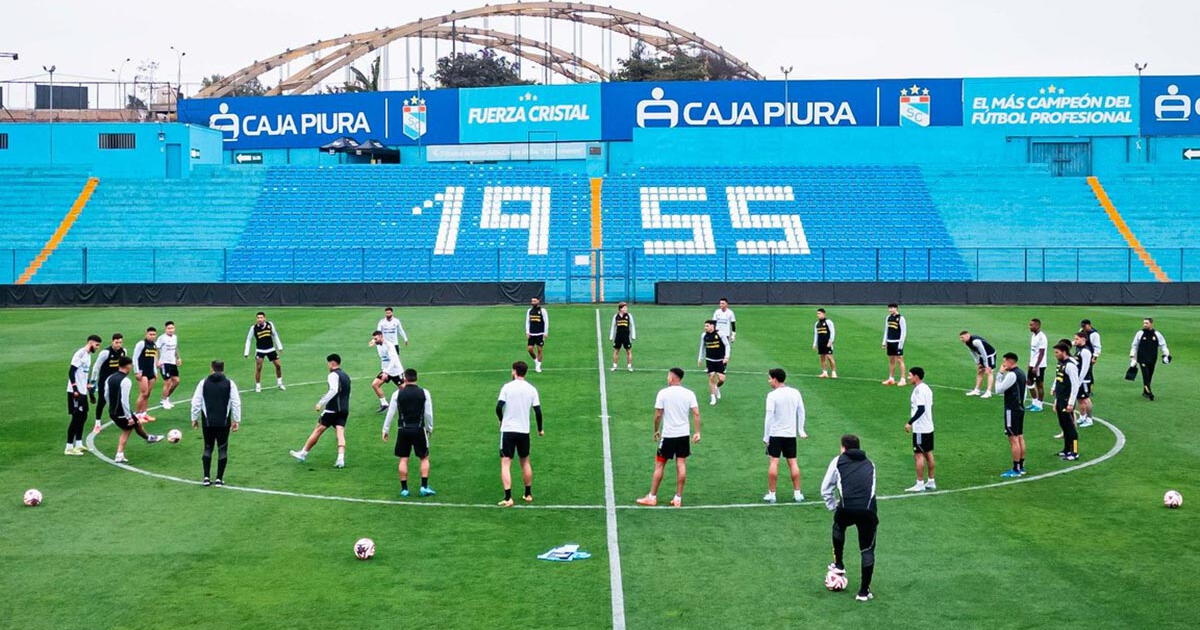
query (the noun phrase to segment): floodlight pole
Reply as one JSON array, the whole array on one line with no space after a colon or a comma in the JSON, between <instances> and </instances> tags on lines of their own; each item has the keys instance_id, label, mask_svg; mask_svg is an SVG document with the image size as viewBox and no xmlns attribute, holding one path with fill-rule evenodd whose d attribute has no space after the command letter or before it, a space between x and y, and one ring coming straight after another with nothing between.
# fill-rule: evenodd
<instances>
[{"instance_id":1,"label":"floodlight pole","mask_svg":"<svg viewBox=\"0 0 1200 630\"><path fill-rule=\"evenodd\" d=\"M1134 67L1138 75L1138 89L1141 89L1142 72L1148 67L1148 62L1135 62ZM1141 130L1141 125L1138 126L1137 147L1140 153L1143 151L1143 140ZM1146 152L1145 158L1148 158L1148 152Z\"/></svg>"},{"instance_id":2,"label":"floodlight pole","mask_svg":"<svg viewBox=\"0 0 1200 630\"><path fill-rule=\"evenodd\" d=\"M789 75L793 70L794 66L781 66L780 69L784 75L785 103L785 126L790 126L790 106L789 83Z\"/></svg>"},{"instance_id":3,"label":"floodlight pole","mask_svg":"<svg viewBox=\"0 0 1200 630\"><path fill-rule=\"evenodd\" d=\"M122 86L122 75L125 64L132 60L127 56L121 63L118 68L110 69L111 72L115 73L117 82L117 88L120 95L124 96L125 92ZM119 102L119 109L124 109L127 105L128 99Z\"/></svg>"},{"instance_id":4,"label":"floodlight pole","mask_svg":"<svg viewBox=\"0 0 1200 630\"><path fill-rule=\"evenodd\" d=\"M172 45L170 49L174 51L177 57L177 79L175 95L174 99L177 119L178 117L178 101L182 93L181 73L182 59L187 53L178 49Z\"/></svg>"},{"instance_id":5,"label":"floodlight pole","mask_svg":"<svg viewBox=\"0 0 1200 630\"><path fill-rule=\"evenodd\" d=\"M49 83L49 105L50 115L49 138L49 160L50 164L54 164L54 136L53 132L54 128L54 91L54 81L53 77L56 70L56 66L52 65L48 67L43 65L43 69L48 73L50 78Z\"/></svg>"}]
</instances>

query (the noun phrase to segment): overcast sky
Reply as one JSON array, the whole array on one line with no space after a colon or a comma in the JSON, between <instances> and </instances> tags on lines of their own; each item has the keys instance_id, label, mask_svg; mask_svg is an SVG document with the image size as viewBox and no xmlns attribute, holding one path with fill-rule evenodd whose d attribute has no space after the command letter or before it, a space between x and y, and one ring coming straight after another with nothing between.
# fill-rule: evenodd
<instances>
[{"instance_id":1,"label":"overcast sky","mask_svg":"<svg viewBox=\"0 0 1200 630\"><path fill-rule=\"evenodd\" d=\"M719 43L768 76L780 76L780 65L794 66L792 78L837 78L1129 74L1134 61L1148 61L1150 74L1200 74L1200 0L1119 1L1115 0L860 0L852 1L604 0L618 6L663 19ZM171 45L187 52L182 65L183 82L195 82L208 73L228 74L260 58L318 40L478 6L485 1L288 0L121 3L74 0L47 2L4 2L0 19L0 51L20 53L19 62L0 60L0 80L42 75L42 65L56 65L58 80L81 78L110 79L125 57L124 79L129 80L139 59L159 60L158 80L175 80L176 61ZM495 18L490 27L512 30L512 18ZM404 74L393 47L391 75ZM525 34L541 34L541 26L530 20ZM570 40L565 34L555 36L557 45ZM596 38L587 50L599 50Z\"/></svg>"}]
</instances>

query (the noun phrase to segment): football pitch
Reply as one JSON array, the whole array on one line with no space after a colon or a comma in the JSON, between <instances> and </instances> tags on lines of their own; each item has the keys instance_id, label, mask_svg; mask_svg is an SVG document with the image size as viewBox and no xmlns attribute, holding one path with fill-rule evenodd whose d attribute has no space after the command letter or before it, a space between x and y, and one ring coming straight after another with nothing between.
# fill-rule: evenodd
<instances>
[{"instance_id":1,"label":"football pitch","mask_svg":"<svg viewBox=\"0 0 1200 630\"><path fill-rule=\"evenodd\" d=\"M433 498L400 498L392 442L381 441L378 401L368 387L380 364L368 342L381 308L269 308L266 313L279 327L286 391L278 391L268 363L262 393L253 393L253 362L240 356L255 309L205 308L0 309L0 409L1 627L14 628L374 628L378 627L605 628L622 618L629 628L857 627L1090 628L1190 627L1199 618L1195 506L1165 510L1161 495L1171 488L1199 502L1200 440L1196 433L1200 331L1196 309L1104 307L907 307L907 365L921 366L934 389L939 493L905 495L914 478L908 420L910 389L880 386L887 367L880 343L884 308L833 307L839 380L821 380L811 343L814 308L735 306L739 326L721 402L709 407L703 371L696 367L699 333L713 307L632 306L637 328L634 372L610 371L609 306L596 307L551 305L544 373L528 375L541 394L547 433L533 438L534 504L501 510L495 403L513 360L525 359L522 306L403 308L397 311L412 341L400 354L433 397L436 422L431 444ZM128 469L112 464L117 431L105 427L87 457L64 457L66 365L88 334L122 332L131 349L145 327L177 322L183 379L172 410L156 410L151 432L183 429L181 444L130 442ZM1014 483L998 476L1011 465L999 398L968 398L974 367L957 333L965 328L1028 363L1028 318L1040 317L1052 345L1090 317L1103 335L1103 355L1096 368L1095 425L1080 431L1081 460L1061 462L1053 411L1026 414L1027 476ZM879 527L873 602L855 603L859 564L853 532L847 544L848 591L825 591L831 518L818 497L821 477L847 431L859 434L878 471ZM653 402L672 365L688 370L684 382L701 400L702 440L692 448L683 509L637 507L633 500L647 493L654 457ZM776 506L763 505L767 463L761 439L767 368L783 367L805 398L808 438L798 446L806 502L794 505L785 472ZM222 358L242 393L244 423L232 437L226 489L199 487L201 438L189 425L187 400L213 358ZM315 423L329 352L339 352L353 383L346 469L336 470L334 435L327 434L303 464L291 459ZM1144 316L1153 316L1177 360L1155 374L1156 402L1145 401L1139 383L1124 381L1130 341ZM563 543L578 543L594 557L569 563L540 562L535 556ZM374 539L378 555L363 563L351 548L360 536ZM42 506L25 508L20 494L33 486L45 493ZM660 496L670 496L675 474L669 465Z\"/></svg>"}]
</instances>

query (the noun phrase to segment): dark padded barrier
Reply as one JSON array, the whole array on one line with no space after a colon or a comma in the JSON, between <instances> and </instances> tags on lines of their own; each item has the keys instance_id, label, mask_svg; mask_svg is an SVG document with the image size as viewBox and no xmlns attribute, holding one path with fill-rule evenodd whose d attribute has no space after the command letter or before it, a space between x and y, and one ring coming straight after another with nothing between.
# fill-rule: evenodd
<instances>
[{"instance_id":1,"label":"dark padded barrier","mask_svg":"<svg viewBox=\"0 0 1200 630\"><path fill-rule=\"evenodd\" d=\"M903 304L958 304L1001 305L1024 304L1163 305L1200 305L1200 283L1078 283L1056 282L1034 283L980 282L961 283L917 282L852 282L836 283L814 282L658 282L655 291L655 303L681 305L712 304L724 296L736 304L883 304L891 302Z\"/></svg>"},{"instance_id":2,"label":"dark padded barrier","mask_svg":"<svg viewBox=\"0 0 1200 630\"><path fill-rule=\"evenodd\" d=\"M92 305L103 306L149 306L160 305L265 307L274 306L406 305L472 305L528 302L533 297L544 298L544 282L519 282L515 283L346 283L324 284L266 283L230 284L208 283L173 284L34 285L6 285L0 293L0 307L36 307Z\"/></svg>"}]
</instances>

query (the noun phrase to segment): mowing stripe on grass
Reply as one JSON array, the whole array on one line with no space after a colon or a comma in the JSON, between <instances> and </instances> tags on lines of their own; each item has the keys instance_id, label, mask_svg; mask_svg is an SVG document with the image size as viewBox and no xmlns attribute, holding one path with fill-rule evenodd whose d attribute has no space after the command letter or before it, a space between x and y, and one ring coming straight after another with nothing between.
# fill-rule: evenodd
<instances>
[{"instance_id":1,"label":"mowing stripe on grass","mask_svg":"<svg viewBox=\"0 0 1200 630\"><path fill-rule=\"evenodd\" d=\"M600 399L605 491L605 500L607 543L610 569L610 583L613 630L625 630L625 617L623 591L614 488L608 406L607 401L606 380L600 311L595 309L597 361Z\"/></svg>"}]
</instances>

